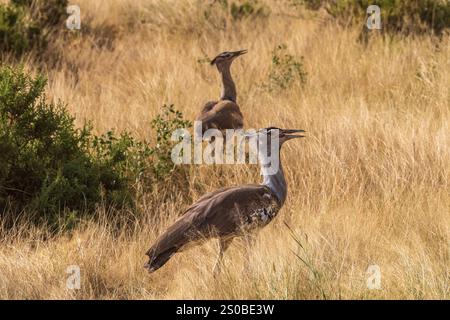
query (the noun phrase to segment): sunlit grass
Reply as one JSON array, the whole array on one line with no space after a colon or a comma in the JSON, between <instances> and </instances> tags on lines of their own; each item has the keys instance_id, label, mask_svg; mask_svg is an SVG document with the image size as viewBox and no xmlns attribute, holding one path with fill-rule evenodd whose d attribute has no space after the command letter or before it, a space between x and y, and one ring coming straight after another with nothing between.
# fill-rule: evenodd
<instances>
[{"instance_id":1,"label":"sunlit grass","mask_svg":"<svg viewBox=\"0 0 450 320\"><path fill-rule=\"evenodd\" d=\"M0 232L0 298L102 298L154 299L174 298L375 299L450 298L450 39L447 35L440 42L429 37L383 39L375 36L367 46L357 42L359 28L344 29L322 18L300 19L286 16L269 1L272 14L263 20L232 21L220 10L214 14L228 23L222 29L202 20L202 8L193 0L170 5L164 1L117 1L79 1L83 17L91 18L93 24L116 25L120 31L112 49L96 47L84 40L65 52L65 59L78 67L77 76L68 68L49 70L49 97L64 100L80 124L91 119L97 132L125 129L140 137L149 137L151 122L163 104L172 103L192 120L204 103L220 96L219 80L215 69L198 60L225 50L247 49L250 53L235 61L232 70L238 89L238 99L248 128L274 126L307 129L308 138L288 143L281 152L289 189L287 201L276 220L260 232L247 265L244 258L245 246L237 240L226 254L226 269L215 279L211 272L217 249L214 241L178 254L161 269L150 276L143 268L146 251L161 231L177 218L190 203L186 198L196 199L203 193L222 186L260 182L258 167L248 165L217 167L191 166L189 184L177 192L161 189L143 198L139 206L147 215L138 219L131 228L117 231L103 207L98 210L99 219L84 222L71 234L46 235L44 230L24 224L12 230ZM271 68L271 53L278 44L285 44L291 54L304 57L304 67L308 75L306 84L294 83L290 89L270 92L263 88ZM369 290L366 286L368 265L378 264L382 273L381 290ZM79 264L81 271L81 290L67 290L66 267ZM137 12L145 23L140 24L133 20ZM164 202L157 199L165 192L171 192ZM27 69L35 66L27 61Z\"/></svg>"}]
</instances>

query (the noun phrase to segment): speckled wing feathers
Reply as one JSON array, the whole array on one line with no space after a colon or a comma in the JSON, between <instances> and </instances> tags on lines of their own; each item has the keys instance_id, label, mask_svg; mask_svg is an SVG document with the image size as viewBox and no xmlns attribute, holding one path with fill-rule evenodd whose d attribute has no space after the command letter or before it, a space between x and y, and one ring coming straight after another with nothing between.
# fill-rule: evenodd
<instances>
[{"instance_id":1,"label":"speckled wing feathers","mask_svg":"<svg viewBox=\"0 0 450 320\"><path fill-rule=\"evenodd\" d=\"M258 185L244 185L244 186L224 188L207 194L202 197L195 203L187 209L183 216L181 217L158 238L156 242L147 253L150 258L150 265L153 260L156 269L161 266L176 252L183 248L186 244L200 239L214 236L223 237L232 237L239 234L244 230L249 230L254 228L263 226L272 220L278 211L280 206L276 197L266 186Z\"/></svg>"}]
</instances>

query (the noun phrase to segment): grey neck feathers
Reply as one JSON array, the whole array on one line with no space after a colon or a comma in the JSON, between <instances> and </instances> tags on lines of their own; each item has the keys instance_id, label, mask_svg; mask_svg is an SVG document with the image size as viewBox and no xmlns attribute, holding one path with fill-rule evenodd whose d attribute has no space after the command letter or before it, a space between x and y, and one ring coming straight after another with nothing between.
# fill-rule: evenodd
<instances>
[{"instance_id":1,"label":"grey neck feathers","mask_svg":"<svg viewBox=\"0 0 450 320\"><path fill-rule=\"evenodd\" d=\"M234 102L236 102L236 88L233 80L231 76L230 68L231 64L228 64L219 69L219 71L221 75L222 81L222 90L220 100L230 100Z\"/></svg>"},{"instance_id":2,"label":"grey neck feathers","mask_svg":"<svg viewBox=\"0 0 450 320\"><path fill-rule=\"evenodd\" d=\"M282 207L286 199L287 195L287 186L283 170L280 162L278 171L274 174L268 174L268 167L262 165L261 168L263 179L262 185L267 186L277 197Z\"/></svg>"}]
</instances>

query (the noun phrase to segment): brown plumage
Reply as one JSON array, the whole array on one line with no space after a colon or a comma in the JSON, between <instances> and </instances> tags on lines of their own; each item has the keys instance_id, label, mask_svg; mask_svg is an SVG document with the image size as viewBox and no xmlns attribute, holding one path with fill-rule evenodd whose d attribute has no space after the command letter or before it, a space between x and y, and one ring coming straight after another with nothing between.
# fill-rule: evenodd
<instances>
[{"instance_id":1,"label":"brown plumage","mask_svg":"<svg viewBox=\"0 0 450 320\"><path fill-rule=\"evenodd\" d=\"M155 243L148 251L149 261L145 266L150 272L155 271L165 264L174 254L184 249L188 244L192 244L204 239L219 238L220 242L220 252L216 267L220 263L223 253L228 247L233 238L267 225L277 214L286 199L287 189L281 163L278 172L272 175L264 175L264 181L261 185L254 184L223 188L207 194L202 197L185 211L183 215L158 238ZM290 134L303 130L283 130L275 128L269 128L264 131L265 136L270 136L273 130L280 130L279 141L281 146L285 141L302 136Z\"/></svg>"},{"instance_id":2,"label":"brown plumage","mask_svg":"<svg viewBox=\"0 0 450 320\"><path fill-rule=\"evenodd\" d=\"M236 89L230 70L232 62L235 58L247 52L246 50L239 50L241 51L229 52L224 52L215 57L211 62L211 65L216 65L222 80L222 92L219 101L213 101L207 102L196 119L196 121L202 121L202 133L209 129L213 128L223 131L227 129L239 129L243 128L243 116L236 101L237 96Z\"/></svg>"},{"instance_id":3,"label":"brown plumage","mask_svg":"<svg viewBox=\"0 0 450 320\"><path fill-rule=\"evenodd\" d=\"M179 251L188 243L192 243L213 237L217 237L224 241L269 222L271 220L262 221L255 216L255 207L268 208L272 207L274 213L279 210L280 204L267 186L255 185L248 185L238 187L224 188L208 194L199 199L197 202L187 209L183 216L179 219L161 235L146 254L150 257L152 272L160 267L174 254Z\"/></svg>"},{"instance_id":4,"label":"brown plumage","mask_svg":"<svg viewBox=\"0 0 450 320\"><path fill-rule=\"evenodd\" d=\"M196 121L202 121L202 134L209 129L217 129L223 131L227 129L243 129L243 117L238 105L232 101L226 100L222 100L220 101L212 101L207 103L200 114L196 119Z\"/></svg>"}]
</instances>

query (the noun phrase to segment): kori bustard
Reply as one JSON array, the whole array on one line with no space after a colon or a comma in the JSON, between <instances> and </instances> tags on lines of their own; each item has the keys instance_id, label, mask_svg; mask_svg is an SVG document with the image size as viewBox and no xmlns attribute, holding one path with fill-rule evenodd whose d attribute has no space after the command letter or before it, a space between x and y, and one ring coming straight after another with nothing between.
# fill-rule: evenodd
<instances>
[{"instance_id":1,"label":"kori bustard","mask_svg":"<svg viewBox=\"0 0 450 320\"><path fill-rule=\"evenodd\" d=\"M161 267L176 253L183 250L189 244L195 244L204 239L218 238L220 252L214 270L219 270L223 254L236 236L241 236L267 225L277 214L285 202L287 194L287 186L279 156L280 151L283 143L294 138L300 138L304 136L296 134L305 130L292 130L270 127L256 132L269 142L273 139L278 139L279 147L277 154L269 156L268 152L259 152L263 180L261 184L252 184L223 188L207 194L202 197L189 207L181 217L160 236L146 254L150 257L145 266L151 273ZM278 170L274 173L269 165L269 159L273 159L277 156Z\"/></svg>"},{"instance_id":2,"label":"kori bustard","mask_svg":"<svg viewBox=\"0 0 450 320\"><path fill-rule=\"evenodd\" d=\"M240 51L229 52L227 51L220 54L211 61L211 65L215 65L221 77L222 83L222 89L219 101L211 101L206 103L197 117L196 116L196 121L202 121L202 135L206 130L214 128L223 131L227 129L239 129L243 128L243 117L239 107L236 101L236 87L231 75L231 65L235 58L247 53L247 50L238 50Z\"/></svg>"}]
</instances>

